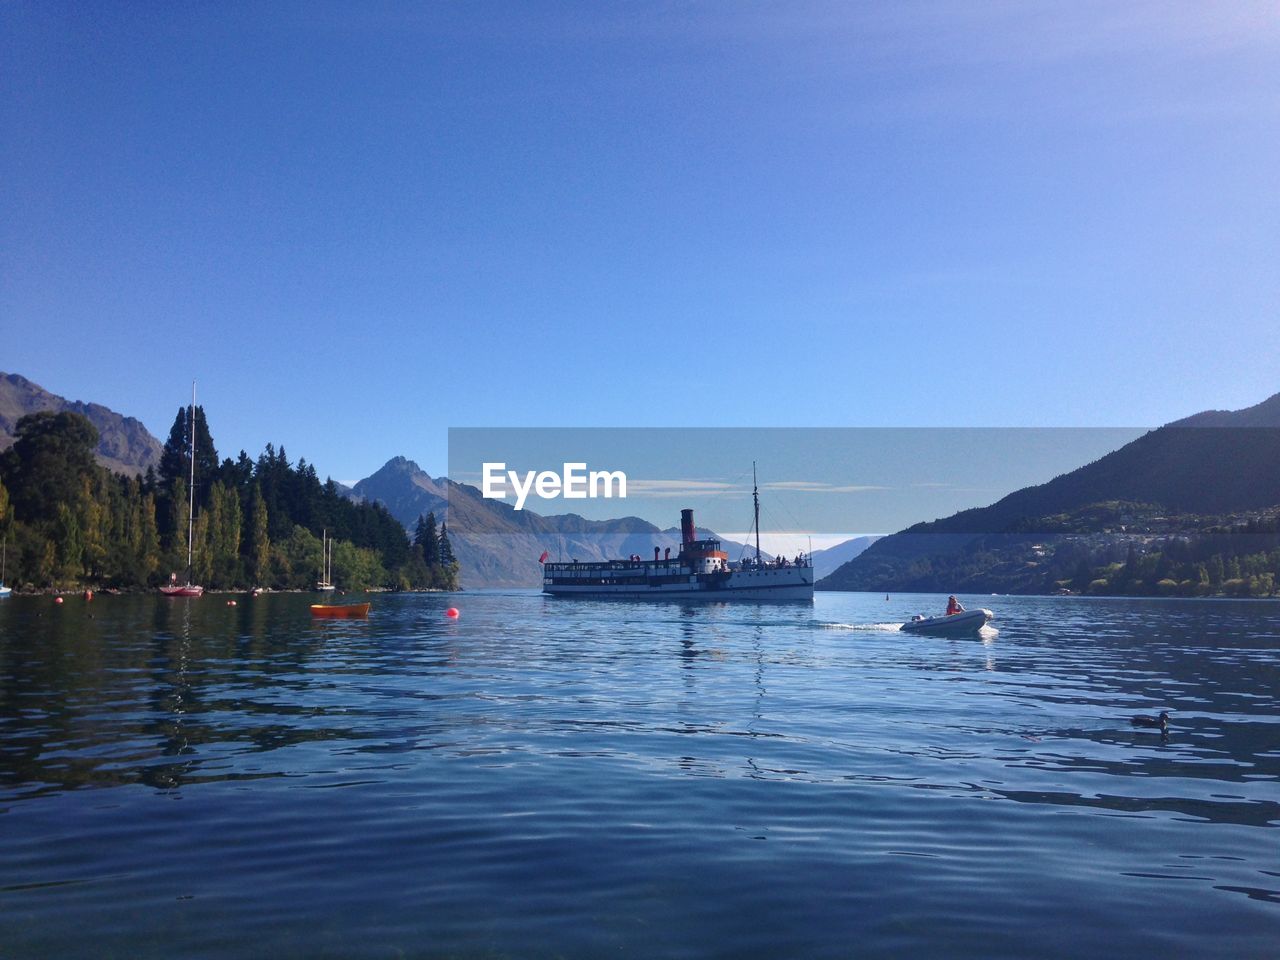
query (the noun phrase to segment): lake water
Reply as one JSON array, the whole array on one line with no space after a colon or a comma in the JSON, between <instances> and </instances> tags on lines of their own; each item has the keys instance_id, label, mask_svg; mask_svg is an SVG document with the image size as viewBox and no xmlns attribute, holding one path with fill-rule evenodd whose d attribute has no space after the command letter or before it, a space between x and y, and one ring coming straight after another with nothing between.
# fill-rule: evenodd
<instances>
[{"instance_id":1,"label":"lake water","mask_svg":"<svg viewBox=\"0 0 1280 960\"><path fill-rule=\"evenodd\" d=\"M513 593L377 596L368 622L311 622L305 596L194 600L13 598L0 604L0 957L9 958L861 957L1272 958L1280 949L1280 602L960 598L997 611L997 635L953 640L902 635L890 626L917 611L940 612L943 597L819 594L813 606L596 603ZM1169 734L1131 728L1130 715L1173 710Z\"/></svg>"}]
</instances>

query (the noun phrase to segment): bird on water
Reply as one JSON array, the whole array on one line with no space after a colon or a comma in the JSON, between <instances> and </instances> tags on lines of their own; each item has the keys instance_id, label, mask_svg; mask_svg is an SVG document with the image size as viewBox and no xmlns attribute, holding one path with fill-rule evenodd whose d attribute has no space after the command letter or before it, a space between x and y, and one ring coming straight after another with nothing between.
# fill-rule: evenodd
<instances>
[{"instance_id":1,"label":"bird on water","mask_svg":"<svg viewBox=\"0 0 1280 960\"><path fill-rule=\"evenodd\" d=\"M1134 727L1159 729L1163 732L1168 732L1168 711L1161 711L1158 716L1142 715L1136 715L1131 718L1130 722Z\"/></svg>"}]
</instances>

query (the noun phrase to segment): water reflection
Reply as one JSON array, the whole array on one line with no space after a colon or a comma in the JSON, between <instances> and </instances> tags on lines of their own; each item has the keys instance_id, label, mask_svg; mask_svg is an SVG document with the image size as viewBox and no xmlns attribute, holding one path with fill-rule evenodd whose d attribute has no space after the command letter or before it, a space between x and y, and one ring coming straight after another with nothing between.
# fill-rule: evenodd
<instances>
[{"instance_id":1,"label":"water reflection","mask_svg":"<svg viewBox=\"0 0 1280 960\"><path fill-rule=\"evenodd\" d=\"M972 889L987 890L993 904L1065 902L1068 914L1131 902L1136 881L1146 902L1190 925L1160 884L1197 884L1225 928L1247 932L1260 904L1271 910L1280 886L1267 846L1280 819L1279 658L1274 623L1255 608L1101 605L1002 600L1000 634L962 640L910 637L884 627L884 599L822 597L813 610L730 604L572 604L517 594L467 597L462 621L445 622L442 597L385 598L369 622L312 623L303 597L276 597L231 608L217 602L111 598L89 612L70 603L58 614L22 599L0 610L0 794L8 817L29 819L30 849L18 872L31 916L56 905L32 892L79 876L38 848L57 839L43 818L59 804L92 822L94 841L77 854L102 874L140 839L161 847L167 834L138 796L181 796L194 826L237 836L240 850L261 851L256 870L307 863L259 896L274 917L334 891L405 890L404 903L382 903L388 925L417 931L429 902L436 933L449 933L452 914L489 917L496 901L540 918L497 945L515 953L538 922L573 932L591 924L593 896L636 906L636 926L656 930L689 901L665 897L673 876L709 876L729 912L780 938L783 926L755 894L727 895L737 877L773 892L795 890L800 926L840 931L812 955L835 955L875 918L874 906L830 908L831 878L875 904L891 899L925 915L967 916L984 929L1016 929L1021 947L1037 943L1036 924L973 901ZM249 868L208 850L193 851L203 869L251 887ZM131 895L155 898L162 861L141 859ZM1172 709L1169 736L1130 727L1130 715ZM707 918L704 944L728 942ZM537 894L553 881L564 899ZM1110 930L1123 916L1094 917ZM312 940L297 955L325 952Z\"/></svg>"}]
</instances>

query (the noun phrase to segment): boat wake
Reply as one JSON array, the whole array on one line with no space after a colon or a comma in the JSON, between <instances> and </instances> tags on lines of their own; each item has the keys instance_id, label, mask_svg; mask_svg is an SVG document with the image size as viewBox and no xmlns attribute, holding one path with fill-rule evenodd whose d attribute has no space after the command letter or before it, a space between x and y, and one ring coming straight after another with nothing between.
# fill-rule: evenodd
<instances>
[{"instance_id":1,"label":"boat wake","mask_svg":"<svg viewBox=\"0 0 1280 960\"><path fill-rule=\"evenodd\" d=\"M823 629L874 632L899 632L902 625L898 622L857 624L833 622L815 623L816 628Z\"/></svg>"}]
</instances>

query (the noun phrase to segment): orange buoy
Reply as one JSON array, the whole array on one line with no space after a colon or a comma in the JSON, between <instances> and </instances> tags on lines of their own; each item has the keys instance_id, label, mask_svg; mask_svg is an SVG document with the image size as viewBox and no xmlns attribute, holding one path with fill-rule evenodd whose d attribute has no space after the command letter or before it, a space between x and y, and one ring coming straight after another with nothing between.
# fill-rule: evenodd
<instances>
[{"instance_id":1,"label":"orange buoy","mask_svg":"<svg viewBox=\"0 0 1280 960\"><path fill-rule=\"evenodd\" d=\"M92 601L94 597L93 590L85 590L83 596L86 601Z\"/></svg>"},{"instance_id":2,"label":"orange buoy","mask_svg":"<svg viewBox=\"0 0 1280 960\"><path fill-rule=\"evenodd\" d=\"M454 607L449 607L445 612L445 616L449 618L458 618L460 614L458 609Z\"/></svg>"}]
</instances>

